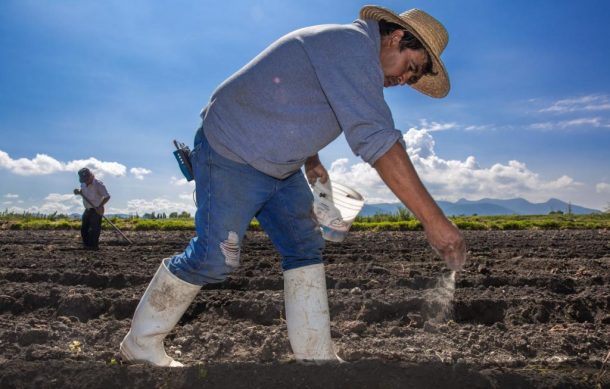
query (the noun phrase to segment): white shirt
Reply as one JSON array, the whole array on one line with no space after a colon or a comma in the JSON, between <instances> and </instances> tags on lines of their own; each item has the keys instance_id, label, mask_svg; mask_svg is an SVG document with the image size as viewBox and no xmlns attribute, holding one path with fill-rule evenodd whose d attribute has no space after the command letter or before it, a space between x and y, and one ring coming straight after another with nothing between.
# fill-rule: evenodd
<instances>
[{"instance_id":1,"label":"white shirt","mask_svg":"<svg viewBox=\"0 0 610 389\"><path fill-rule=\"evenodd\" d=\"M102 182L94 178L92 184L88 185L85 183L81 183L81 189L83 197L83 203L85 208L94 208L99 206L102 201L103 197L110 197L110 196L106 188ZM85 200L85 196L89 201L93 204L90 204Z\"/></svg>"}]
</instances>

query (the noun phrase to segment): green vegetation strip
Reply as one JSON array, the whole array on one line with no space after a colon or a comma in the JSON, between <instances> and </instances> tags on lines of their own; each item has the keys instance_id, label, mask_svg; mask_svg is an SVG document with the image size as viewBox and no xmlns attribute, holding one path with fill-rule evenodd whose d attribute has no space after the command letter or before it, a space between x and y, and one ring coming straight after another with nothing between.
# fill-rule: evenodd
<instances>
[{"instance_id":1,"label":"green vegetation strip","mask_svg":"<svg viewBox=\"0 0 610 389\"><path fill-rule=\"evenodd\" d=\"M557 214L548 215L506 216L462 216L449 218L462 230L517 230L540 229L610 229L610 212L600 214L581 215ZM80 220L56 215L49 216L26 214L14 214L5 212L0 214L0 230L80 230ZM352 224L352 231L414 231L421 230L422 226L420 222L408 214L400 215L377 215L359 218ZM138 231L159 230L163 231L194 230L194 220L190 218L171 218L155 219L133 218L126 219L116 218L111 218L112 223L122 230L129 231ZM258 223L254 219L250 226L250 230L260 230ZM103 229L113 229L104 219L103 224Z\"/></svg>"}]
</instances>

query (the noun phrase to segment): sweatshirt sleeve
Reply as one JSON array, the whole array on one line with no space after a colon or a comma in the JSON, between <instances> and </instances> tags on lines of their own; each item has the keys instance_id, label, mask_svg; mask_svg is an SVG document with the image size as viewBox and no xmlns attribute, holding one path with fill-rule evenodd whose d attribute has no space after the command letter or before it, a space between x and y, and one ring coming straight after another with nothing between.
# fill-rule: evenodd
<instances>
[{"instance_id":1,"label":"sweatshirt sleeve","mask_svg":"<svg viewBox=\"0 0 610 389\"><path fill-rule=\"evenodd\" d=\"M348 143L354 153L365 161L372 165L382 156L399 140L404 147L401 131L395 129L391 112L384 98L383 91L383 76L378 55L360 34L351 34L333 46L332 55L325 55L318 52L310 54L322 89L344 133Z\"/></svg>"}]
</instances>

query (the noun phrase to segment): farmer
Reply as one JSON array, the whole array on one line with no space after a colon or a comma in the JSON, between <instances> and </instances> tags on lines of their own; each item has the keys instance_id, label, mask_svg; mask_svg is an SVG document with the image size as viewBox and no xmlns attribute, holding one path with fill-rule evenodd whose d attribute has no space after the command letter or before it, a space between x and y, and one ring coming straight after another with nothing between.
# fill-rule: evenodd
<instances>
[{"instance_id":1,"label":"farmer","mask_svg":"<svg viewBox=\"0 0 610 389\"><path fill-rule=\"evenodd\" d=\"M447 43L447 32L439 22L424 12L414 9L399 15L378 6L364 6L357 21L346 25L322 25L297 30L279 39L217 88L201 114L202 124L197 133L191 158L196 182L197 208L195 219L197 235L181 254L163 260L135 311L130 330L121 343L120 352L124 360L144 361L159 366L183 366L164 352L163 339L173 328L204 284L222 282L239 264L242 239L252 218L256 218L282 256L285 306L288 336L296 360L337 361L330 335L330 322L322 254L324 242L312 212L312 195L306 182L313 184L317 178L326 183L329 174L318 158L318 152L343 132L354 153L373 166L390 189L422 222L430 245L452 269L460 269L465 261L465 246L461 232L443 214L422 184L407 155L401 132L395 128L390 110L384 99L384 87L408 85L429 96L441 98L449 92L449 78L439 57Z\"/></svg>"},{"instance_id":2,"label":"farmer","mask_svg":"<svg viewBox=\"0 0 610 389\"><path fill-rule=\"evenodd\" d=\"M84 248L90 250L98 250L99 237L101 232L101 224L104 211L104 205L109 201L110 196L105 186L100 180L96 179L93 173L87 168L83 168L78 171L79 181L82 187L74 190L74 194L83 196L83 203L85 210L82 216L81 235Z\"/></svg>"}]
</instances>

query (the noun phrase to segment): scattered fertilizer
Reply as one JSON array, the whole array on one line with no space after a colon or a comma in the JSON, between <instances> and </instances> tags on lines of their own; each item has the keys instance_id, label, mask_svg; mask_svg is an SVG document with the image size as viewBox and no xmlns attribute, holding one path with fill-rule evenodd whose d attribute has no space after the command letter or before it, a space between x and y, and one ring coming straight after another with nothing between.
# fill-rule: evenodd
<instances>
[{"instance_id":1,"label":"scattered fertilizer","mask_svg":"<svg viewBox=\"0 0 610 389\"><path fill-rule=\"evenodd\" d=\"M455 291L455 271L451 271L450 273L442 274L437 281L433 288L427 290L424 294L425 304L423 310L424 310L423 315L430 320L437 322L445 322L452 319L452 313L453 299Z\"/></svg>"}]
</instances>

